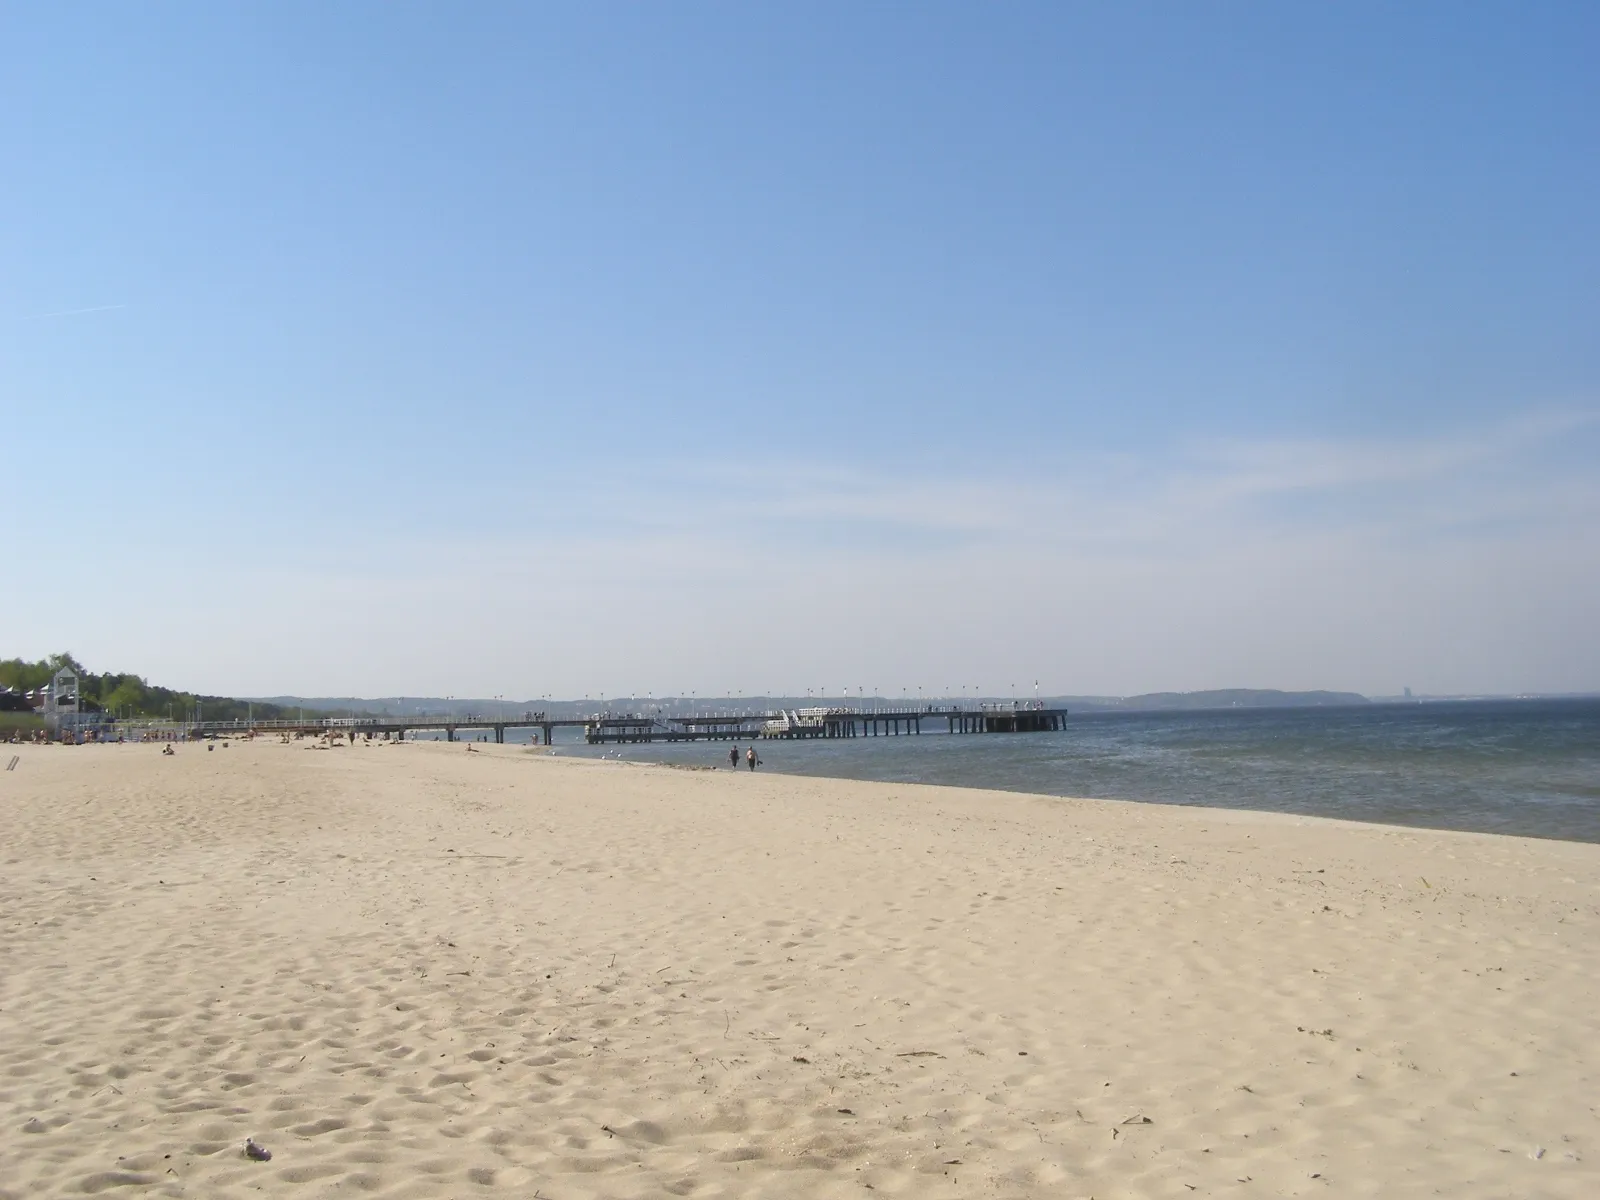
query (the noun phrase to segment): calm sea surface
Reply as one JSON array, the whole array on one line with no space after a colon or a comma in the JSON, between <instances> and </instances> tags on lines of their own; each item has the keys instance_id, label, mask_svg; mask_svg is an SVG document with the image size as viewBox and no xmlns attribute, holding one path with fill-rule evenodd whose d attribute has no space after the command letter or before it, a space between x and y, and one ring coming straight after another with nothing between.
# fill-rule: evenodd
<instances>
[{"instance_id":1,"label":"calm sea surface","mask_svg":"<svg viewBox=\"0 0 1600 1200\"><path fill-rule=\"evenodd\" d=\"M1600 700L1552 700L1149 714L1072 714L1063 733L920 736L758 743L765 771L879 781L932 783L1059 795L1279 811L1384 823L1600 842ZM561 754L726 766L728 742L594 747L556 740Z\"/></svg>"}]
</instances>

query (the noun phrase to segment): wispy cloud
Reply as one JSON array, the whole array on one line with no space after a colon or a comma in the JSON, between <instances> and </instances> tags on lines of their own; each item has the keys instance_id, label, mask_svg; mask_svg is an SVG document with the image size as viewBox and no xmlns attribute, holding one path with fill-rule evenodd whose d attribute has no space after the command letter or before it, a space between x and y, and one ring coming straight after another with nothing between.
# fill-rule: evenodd
<instances>
[{"instance_id":1,"label":"wispy cloud","mask_svg":"<svg viewBox=\"0 0 1600 1200\"><path fill-rule=\"evenodd\" d=\"M21 321L30 321L73 316L124 309L128 306L124 304L113 304L27 315L15 319Z\"/></svg>"},{"instance_id":2,"label":"wispy cloud","mask_svg":"<svg viewBox=\"0 0 1600 1200\"><path fill-rule=\"evenodd\" d=\"M1220 439L1199 444L1190 451L1200 471L1223 483L1229 494L1242 495L1400 483L1422 483L1476 467L1503 462L1534 452L1564 436L1595 428L1600 422L1600 413L1568 411L1532 414L1470 432L1404 439L1324 439L1268 440Z\"/></svg>"},{"instance_id":3,"label":"wispy cloud","mask_svg":"<svg viewBox=\"0 0 1600 1200\"><path fill-rule=\"evenodd\" d=\"M815 541L806 530L825 530L824 547L845 553L865 529L876 552L902 533L905 554L943 553L953 544L1002 544L1159 551L1172 543L1316 532L1396 538L1455 529L1600 516L1600 480L1596 471L1600 411L1538 413L1461 434L1393 439L1205 440L1142 456L1065 458L1050 467L927 472L910 469L826 466L780 460L744 465L673 463L662 477L692 481L696 495L714 496L719 530ZM702 505L635 505L642 518L623 538L693 537ZM626 494L630 484L617 480L613 490Z\"/></svg>"},{"instance_id":4,"label":"wispy cloud","mask_svg":"<svg viewBox=\"0 0 1600 1200\"><path fill-rule=\"evenodd\" d=\"M654 472L595 479L536 527L484 520L448 530L400 525L335 539L281 538L270 528L216 540L198 567L188 545L107 547L91 561L160 601L103 636L157 660L183 645L199 682L226 667L245 691L483 692L800 691L817 684L930 686L1041 677L1055 691L1111 693L1229 685L1349 688L1360 691L1578 690L1600 686L1600 647L1588 630L1600 595L1600 422L1584 412L1531 417L1430 438L1206 441L1139 457L1087 457L1042 468L956 472L779 461L743 465L665 461ZM85 585L20 599L39 628L65 638L106 618L86 575ZM269 632L263 644L235 636L242 621ZM206 598L221 590L248 602L219 608Z\"/></svg>"}]
</instances>

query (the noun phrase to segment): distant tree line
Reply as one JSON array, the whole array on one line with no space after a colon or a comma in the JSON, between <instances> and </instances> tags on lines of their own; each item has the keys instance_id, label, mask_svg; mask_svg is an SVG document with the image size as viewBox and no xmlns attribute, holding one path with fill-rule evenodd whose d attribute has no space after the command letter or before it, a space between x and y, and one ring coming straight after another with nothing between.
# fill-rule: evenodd
<instances>
[{"instance_id":1,"label":"distant tree line","mask_svg":"<svg viewBox=\"0 0 1600 1200\"><path fill-rule=\"evenodd\" d=\"M313 719L327 714L266 703L253 703L232 698L202 695L151 685L141 676L123 673L97 674L88 670L69 653L63 652L31 663L20 658L0 659L0 686L20 695L49 685L62 666L70 669L78 676L80 703L86 711L105 711L119 718L138 717L192 719L198 707L204 720L241 720L251 715L259 719L291 718L300 715Z\"/></svg>"}]
</instances>

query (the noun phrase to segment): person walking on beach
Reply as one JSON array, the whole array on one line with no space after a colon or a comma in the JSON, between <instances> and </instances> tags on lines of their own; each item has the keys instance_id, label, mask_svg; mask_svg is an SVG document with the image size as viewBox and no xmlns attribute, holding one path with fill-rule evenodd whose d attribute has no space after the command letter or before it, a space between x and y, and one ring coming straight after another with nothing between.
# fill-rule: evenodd
<instances>
[{"instance_id":1,"label":"person walking on beach","mask_svg":"<svg viewBox=\"0 0 1600 1200\"><path fill-rule=\"evenodd\" d=\"M739 753L736 743L730 750L729 756L730 768L736 771L739 760Z\"/></svg>"},{"instance_id":2,"label":"person walking on beach","mask_svg":"<svg viewBox=\"0 0 1600 1200\"><path fill-rule=\"evenodd\" d=\"M747 749L746 755L746 759L749 770L753 772L756 768L759 762L755 747L752 746Z\"/></svg>"}]
</instances>

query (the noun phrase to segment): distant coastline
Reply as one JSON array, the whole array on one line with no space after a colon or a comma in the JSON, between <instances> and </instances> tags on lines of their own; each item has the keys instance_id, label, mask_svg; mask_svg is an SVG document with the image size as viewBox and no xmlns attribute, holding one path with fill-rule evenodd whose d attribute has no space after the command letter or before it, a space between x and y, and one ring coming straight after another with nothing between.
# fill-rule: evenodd
<instances>
[{"instance_id":1,"label":"distant coastline","mask_svg":"<svg viewBox=\"0 0 1600 1200\"><path fill-rule=\"evenodd\" d=\"M645 696L627 695L565 699L538 697L530 699L406 696L396 697L265 696L248 698L254 703L341 715L415 715L517 713L534 709L564 718L603 712L659 713L665 715L726 711L763 711L825 705L859 708L1004 702L1013 699L1009 694L948 696L923 693L915 697L864 696L853 691L845 694L710 696ZM1544 694L1371 696L1346 691L1233 688L1180 692L1156 692L1122 697L1093 695L1042 695L1037 698L1047 706L1079 712L1160 712L1367 706L1393 704L1540 699L1586 699L1600 693Z\"/></svg>"},{"instance_id":2,"label":"distant coastline","mask_svg":"<svg viewBox=\"0 0 1600 1200\"><path fill-rule=\"evenodd\" d=\"M945 696L889 697L849 693L842 695L702 697L686 696L618 696L577 700L434 697L312 697L278 696L252 698L255 703L361 715L481 714L536 709L564 717L602 711L679 713L726 710L773 710L824 705L858 708L936 705L947 706L958 698ZM1037 699L1050 706L1086 711L1182 711L1239 708L1292 708L1367 705L1374 701L1358 693L1321 690L1306 691L1238 688L1183 692L1159 692L1126 697L1090 696L1044 696ZM972 704L1005 702L1014 696L962 696L960 700Z\"/></svg>"},{"instance_id":3,"label":"distant coastline","mask_svg":"<svg viewBox=\"0 0 1600 1200\"><path fill-rule=\"evenodd\" d=\"M866 696L859 691L807 695L665 696L615 696L556 699L548 695L529 699L417 696L389 697L306 697L290 695L246 697L200 695L151 685L142 677L120 673L97 674L84 668L72 655L64 653L31 663L19 658L0 660L0 711L12 711L12 725L33 723L43 690L57 669L66 666L77 675L84 709L124 716L170 716L226 719L306 717L467 716L517 715L531 711L545 712L555 719L571 719L599 713L632 713L670 716L712 712L765 712L822 706L868 709L1007 703L1019 699L1013 694L934 695L921 690L916 695ZM1190 691L1163 691L1124 696L1084 695L1038 695L1026 698L1077 713L1150 713L1357 707L1455 702L1596 698L1600 693L1369 696L1355 692L1320 689L1295 691L1265 688L1225 688Z\"/></svg>"},{"instance_id":4,"label":"distant coastline","mask_svg":"<svg viewBox=\"0 0 1600 1200\"><path fill-rule=\"evenodd\" d=\"M1368 697L1357 693L1321 690L1305 691L1237 688L1207 690L1192 692L1157 692L1121 698L1089 697L1072 697L1079 709L1102 709L1136 711L1186 711L1237 708L1292 708L1364 705L1372 703Z\"/></svg>"}]
</instances>

